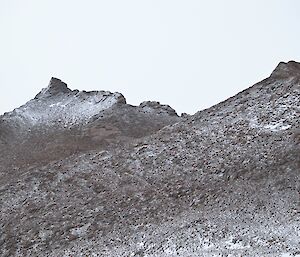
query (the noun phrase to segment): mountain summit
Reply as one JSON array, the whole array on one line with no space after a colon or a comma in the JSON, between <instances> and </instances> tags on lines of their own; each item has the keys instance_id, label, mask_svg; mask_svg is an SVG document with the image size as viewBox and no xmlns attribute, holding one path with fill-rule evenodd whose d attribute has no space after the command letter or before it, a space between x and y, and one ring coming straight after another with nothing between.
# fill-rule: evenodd
<instances>
[{"instance_id":1,"label":"mountain summit","mask_svg":"<svg viewBox=\"0 0 300 257\"><path fill-rule=\"evenodd\" d=\"M51 96L55 95L59 93L70 93L71 91L67 86L67 84L63 82L59 79L52 77L47 88L43 89L36 97L37 98L39 98L47 96Z\"/></svg>"},{"instance_id":2,"label":"mountain summit","mask_svg":"<svg viewBox=\"0 0 300 257\"><path fill-rule=\"evenodd\" d=\"M121 94L104 91L81 92L67 88L66 84L57 79L52 78L48 87L40 92L37 97L19 108L0 117L0 229L0 256L167 256L298 256L300 252L300 202L299 198L300 186L300 79L300 64L295 62L279 63L270 77L210 108L189 116L179 117L171 107L154 101L148 101L136 106L129 105Z\"/></svg>"},{"instance_id":3,"label":"mountain summit","mask_svg":"<svg viewBox=\"0 0 300 257\"><path fill-rule=\"evenodd\" d=\"M294 61L290 61L286 63L284 62L280 62L274 71L272 72L271 77L275 77L280 78L280 77L284 78L291 77L299 77L300 75L300 63Z\"/></svg>"}]
</instances>

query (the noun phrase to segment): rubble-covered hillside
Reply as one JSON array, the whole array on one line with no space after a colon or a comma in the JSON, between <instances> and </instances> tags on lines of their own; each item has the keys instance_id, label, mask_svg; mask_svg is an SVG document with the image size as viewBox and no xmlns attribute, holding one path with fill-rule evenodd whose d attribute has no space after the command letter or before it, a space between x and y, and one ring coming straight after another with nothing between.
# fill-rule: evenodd
<instances>
[{"instance_id":1,"label":"rubble-covered hillside","mask_svg":"<svg viewBox=\"0 0 300 257\"><path fill-rule=\"evenodd\" d=\"M35 98L19 108L0 117L0 256L204 256L300 256L300 69L300 64L292 61L279 64L270 77L217 105L190 116L179 117L171 107L155 102L145 102L138 106L128 105L121 94L101 91L81 92L69 89L65 83L53 78L47 88L42 90Z\"/></svg>"}]
</instances>

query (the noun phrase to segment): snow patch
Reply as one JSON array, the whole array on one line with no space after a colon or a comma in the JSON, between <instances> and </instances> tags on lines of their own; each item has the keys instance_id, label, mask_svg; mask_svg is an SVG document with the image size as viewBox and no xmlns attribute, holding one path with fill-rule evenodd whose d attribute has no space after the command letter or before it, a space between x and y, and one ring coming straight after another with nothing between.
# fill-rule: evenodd
<instances>
[{"instance_id":1,"label":"snow patch","mask_svg":"<svg viewBox=\"0 0 300 257\"><path fill-rule=\"evenodd\" d=\"M53 125L53 123L62 122L62 126L67 124L69 126L87 122L93 116L106 109L110 108L114 105L120 103L126 104L125 98L119 93L113 93L105 91L79 92L72 91L67 93L56 94L49 97L37 98L30 101L25 105L19 108L14 111L16 119L20 121L24 125L30 126L40 124L48 124Z\"/></svg>"},{"instance_id":2,"label":"snow patch","mask_svg":"<svg viewBox=\"0 0 300 257\"><path fill-rule=\"evenodd\" d=\"M256 119L252 119L251 121L250 119L250 127L252 128L265 130L269 131L273 131L273 132L286 130L290 128L291 126L292 125L285 124L282 122L268 124L264 125L265 124L259 124Z\"/></svg>"},{"instance_id":3,"label":"snow patch","mask_svg":"<svg viewBox=\"0 0 300 257\"><path fill-rule=\"evenodd\" d=\"M265 129L270 129L268 130L276 131L285 130L291 127L290 125L283 125L282 123L279 123L275 124L269 124L264 126Z\"/></svg>"},{"instance_id":4,"label":"snow patch","mask_svg":"<svg viewBox=\"0 0 300 257\"><path fill-rule=\"evenodd\" d=\"M86 235L88 229L91 224L92 223L88 223L84 225L83 226L71 229L71 233L72 235L80 237Z\"/></svg>"}]
</instances>

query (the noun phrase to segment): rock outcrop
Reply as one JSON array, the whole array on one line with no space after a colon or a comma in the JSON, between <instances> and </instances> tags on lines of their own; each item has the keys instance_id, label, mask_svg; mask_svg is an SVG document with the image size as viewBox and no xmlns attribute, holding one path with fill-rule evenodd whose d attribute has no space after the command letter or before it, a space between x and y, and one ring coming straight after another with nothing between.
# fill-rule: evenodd
<instances>
[{"instance_id":1,"label":"rock outcrop","mask_svg":"<svg viewBox=\"0 0 300 257\"><path fill-rule=\"evenodd\" d=\"M47 88L42 89L42 91L36 95L38 96L34 97L37 99L45 97L53 96L60 93L70 93L71 91L67 86L67 84L63 82L59 79L52 77Z\"/></svg>"},{"instance_id":2,"label":"rock outcrop","mask_svg":"<svg viewBox=\"0 0 300 257\"><path fill-rule=\"evenodd\" d=\"M177 114L175 110L168 105L163 105L159 103L161 102L153 101L144 101L138 106L141 108L145 111L148 112L153 112L165 113L172 116L177 116Z\"/></svg>"},{"instance_id":3,"label":"rock outcrop","mask_svg":"<svg viewBox=\"0 0 300 257\"><path fill-rule=\"evenodd\" d=\"M280 79L281 78L296 77L300 77L300 63L294 61L290 61L286 63L284 62L280 62L273 72L272 71L271 77L274 78Z\"/></svg>"}]
</instances>

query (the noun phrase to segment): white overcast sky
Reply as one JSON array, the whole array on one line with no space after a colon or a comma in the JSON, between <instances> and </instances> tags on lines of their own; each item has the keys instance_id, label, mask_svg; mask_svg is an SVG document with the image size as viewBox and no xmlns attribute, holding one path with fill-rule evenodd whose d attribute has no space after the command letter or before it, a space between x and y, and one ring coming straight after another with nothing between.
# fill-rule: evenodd
<instances>
[{"instance_id":1,"label":"white overcast sky","mask_svg":"<svg viewBox=\"0 0 300 257\"><path fill-rule=\"evenodd\" d=\"M0 0L0 114L18 107L35 96L49 81L52 76L60 78L68 84L71 89L117 91L123 93L128 103L136 105L145 100L156 100L170 105L180 113L186 112L191 114L226 99L268 76L280 61L300 60L300 0L135 0Z\"/></svg>"}]
</instances>

